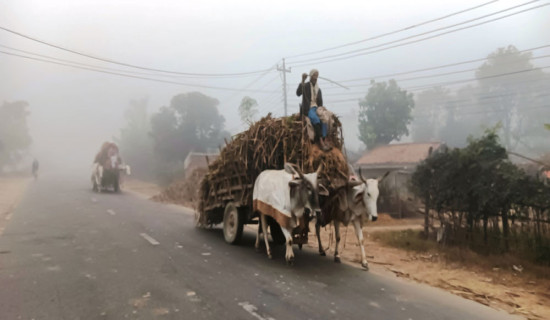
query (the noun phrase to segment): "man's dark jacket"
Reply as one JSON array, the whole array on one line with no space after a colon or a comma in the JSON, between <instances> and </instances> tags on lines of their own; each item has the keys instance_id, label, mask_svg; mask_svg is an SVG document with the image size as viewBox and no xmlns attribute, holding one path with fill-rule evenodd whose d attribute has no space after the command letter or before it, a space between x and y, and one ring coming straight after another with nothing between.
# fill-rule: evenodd
<instances>
[{"instance_id":1,"label":"man's dark jacket","mask_svg":"<svg viewBox=\"0 0 550 320\"><path fill-rule=\"evenodd\" d=\"M302 102L300 106L300 114L303 116L308 116L308 114L311 104L311 84L312 83L308 82L303 85L303 92L302 89L302 84L300 83L296 91L297 96L303 95L302 96ZM322 96L321 89L319 89L316 100L317 106L323 106L323 101Z\"/></svg>"}]
</instances>

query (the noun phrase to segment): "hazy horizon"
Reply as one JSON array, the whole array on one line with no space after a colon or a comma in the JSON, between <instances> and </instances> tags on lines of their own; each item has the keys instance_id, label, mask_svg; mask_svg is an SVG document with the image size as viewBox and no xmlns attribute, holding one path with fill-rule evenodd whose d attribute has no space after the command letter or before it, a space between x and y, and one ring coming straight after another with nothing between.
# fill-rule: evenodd
<instances>
[{"instance_id":1,"label":"hazy horizon","mask_svg":"<svg viewBox=\"0 0 550 320\"><path fill-rule=\"evenodd\" d=\"M287 75L288 113L297 113L299 100L294 93L302 73L316 67L322 76L343 84L349 79L364 78L360 86L345 90L323 79L319 81L327 107L344 119L344 132L348 149L353 150L364 147L357 137L357 124L352 122L358 109L357 100L365 96L371 78L382 81L390 79L378 76L483 58L498 48L513 45L522 50L547 45L550 38L550 8L546 6L478 26L379 52L331 62L316 62L313 58L334 55L373 46L455 24L523 4L528 1L458 1L446 2L424 1L415 2L401 1L368 2L346 1L325 5L311 1L294 2L286 1L268 5L252 1L210 1L206 2L168 1L157 3L146 1L82 1L75 2L55 1L4 1L0 3L1 27L56 45L91 55L145 67L191 73L239 73L268 69L286 60L291 69ZM111 140L124 124L124 111L133 99L148 98L150 114L170 103L170 99L177 94L198 91L220 100L219 109L226 120L224 128L233 134L245 128L236 112L243 96L250 96L259 102L259 117L271 112L278 116L283 115L282 89L282 74L275 69L253 75L218 78L165 77L156 72L129 68L92 59L53 48L0 29L0 52L30 56L15 49L100 67L121 70L130 75L184 83L191 85L162 83L68 67L4 54L0 55L0 66L7 78L0 90L0 100L5 101L26 100L30 105L29 129L33 140L32 153L39 157L49 152L60 153L80 147L78 154L88 161L104 140ZM427 72L395 77L403 89L474 77L474 71L432 78L398 81L418 75L427 75L479 67L480 62ZM377 39L326 51L322 50L370 38L474 7L483 4L488 5ZM443 30L435 34L492 19L540 5L545 3L534 1L529 4L485 19ZM549 47L533 51L535 57L550 53ZM549 65L547 58L532 61L538 67ZM295 55L310 52L320 53L291 58ZM221 87L235 90L224 90L197 86ZM307 66L301 60L312 61Z\"/></svg>"}]
</instances>

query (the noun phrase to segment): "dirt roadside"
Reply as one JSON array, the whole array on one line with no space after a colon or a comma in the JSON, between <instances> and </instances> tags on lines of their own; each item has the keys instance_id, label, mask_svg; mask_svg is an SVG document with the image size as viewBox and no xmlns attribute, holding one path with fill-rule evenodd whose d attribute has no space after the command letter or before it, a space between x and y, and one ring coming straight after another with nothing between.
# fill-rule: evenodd
<instances>
[{"instance_id":1,"label":"dirt roadside","mask_svg":"<svg viewBox=\"0 0 550 320\"><path fill-rule=\"evenodd\" d=\"M364 228L365 237L364 242L371 273L391 273L397 276L444 289L454 294L509 313L523 316L529 319L550 319L550 278L542 279L536 277L527 270L527 265L521 272L512 269L512 265L502 266L503 260L495 261L498 266L490 267L477 265L466 260L470 257L476 261L491 259L490 257L483 257L469 251L464 251L464 262L451 262L442 255L436 252L428 252L422 253L386 246L376 239L376 233L381 232L412 229L417 230L422 228L423 219L412 219L404 220L392 219L387 215L381 214L380 223L376 222L374 226L368 226ZM352 225L346 230L345 226L341 231L340 254L343 262L359 268L361 259L360 250ZM324 248L330 246L326 256L332 260L334 252L334 240L329 240L333 232L328 227L320 232ZM318 251L316 235L312 232L308 241L308 247Z\"/></svg>"},{"instance_id":2,"label":"dirt roadside","mask_svg":"<svg viewBox=\"0 0 550 320\"><path fill-rule=\"evenodd\" d=\"M24 193L28 185L31 181L31 179L27 177L22 177L12 176L10 177L0 177L0 235L2 234L5 228L12 216L12 214Z\"/></svg>"},{"instance_id":3,"label":"dirt roadside","mask_svg":"<svg viewBox=\"0 0 550 320\"><path fill-rule=\"evenodd\" d=\"M413 281L423 283L446 290L451 293L478 302L496 309L501 309L513 314L521 315L529 319L550 319L550 279L539 279L530 274L529 270L517 271L513 270L512 266L506 267L499 266L488 269L471 263L455 262L450 262L437 252L421 253L386 246L380 241L376 240L376 233L409 229L416 230L422 229L422 219L393 219L388 215L380 214L377 222L364 228L365 237L364 242L371 273L390 274ZM342 262L360 269L360 249L352 226L342 228L340 250ZM156 185L137 181L130 181L125 184L125 188L149 198L159 192L160 188ZM322 229L321 234L322 243L326 250L327 259L333 259L334 241L329 238L334 237L332 229L327 227ZM318 249L314 226L312 224L307 247L317 251ZM481 260L487 257L476 257ZM474 254L469 252L466 257Z\"/></svg>"},{"instance_id":4,"label":"dirt roadside","mask_svg":"<svg viewBox=\"0 0 550 320\"><path fill-rule=\"evenodd\" d=\"M122 191L128 191L139 195L148 199L158 194L162 191L162 187L156 184L135 179L126 177L121 187Z\"/></svg>"}]
</instances>

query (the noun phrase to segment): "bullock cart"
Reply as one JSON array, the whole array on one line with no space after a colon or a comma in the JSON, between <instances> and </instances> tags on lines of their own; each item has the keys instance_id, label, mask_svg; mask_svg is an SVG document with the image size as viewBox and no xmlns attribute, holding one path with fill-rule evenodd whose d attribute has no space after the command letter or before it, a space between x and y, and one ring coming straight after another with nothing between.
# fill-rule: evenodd
<instances>
[{"instance_id":1,"label":"bullock cart","mask_svg":"<svg viewBox=\"0 0 550 320\"><path fill-rule=\"evenodd\" d=\"M123 173L130 175L130 167L124 164L119 154L118 146L112 142L104 142L96 156L93 162L91 179L92 183L92 189L97 192L111 188L115 192L119 192L121 184L121 177Z\"/></svg>"},{"instance_id":2,"label":"bullock cart","mask_svg":"<svg viewBox=\"0 0 550 320\"><path fill-rule=\"evenodd\" d=\"M200 184L198 209L195 215L197 227L205 227L223 223L224 240L231 244L237 244L241 238L244 224L258 224L258 213L253 211L253 183L262 171L270 169L282 170L286 162L294 164L305 173L312 172L322 164L320 179L330 192L346 184L348 173L348 164L342 152L343 144L341 123L334 115L327 137L333 147L330 151L324 152L311 142L306 124L296 115L279 118L274 118L269 115L252 124L249 129L234 136L220 151L220 155L214 162L208 162L208 171ZM267 223L270 228L273 241L282 245L286 240L279 225L285 222L268 216ZM293 230L293 243L301 245L307 242L309 220Z\"/></svg>"}]
</instances>

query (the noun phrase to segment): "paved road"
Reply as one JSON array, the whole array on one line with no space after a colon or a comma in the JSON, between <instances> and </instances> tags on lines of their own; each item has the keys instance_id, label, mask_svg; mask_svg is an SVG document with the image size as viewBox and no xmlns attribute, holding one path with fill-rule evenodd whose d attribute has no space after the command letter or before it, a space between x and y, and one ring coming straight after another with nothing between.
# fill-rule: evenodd
<instances>
[{"instance_id":1,"label":"paved road","mask_svg":"<svg viewBox=\"0 0 550 320\"><path fill-rule=\"evenodd\" d=\"M117 194L95 194L90 190L87 177L44 175L31 185L0 239L0 319L218 319L419 319L513 319L506 314L436 289L366 272L344 265L339 265L310 251L297 252L295 267L285 266L283 247L276 248L273 261L253 250L254 234L246 234L244 244L238 247L225 244L221 230L200 230L193 227L193 217L179 208L155 203L129 193Z\"/></svg>"}]
</instances>

